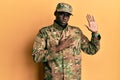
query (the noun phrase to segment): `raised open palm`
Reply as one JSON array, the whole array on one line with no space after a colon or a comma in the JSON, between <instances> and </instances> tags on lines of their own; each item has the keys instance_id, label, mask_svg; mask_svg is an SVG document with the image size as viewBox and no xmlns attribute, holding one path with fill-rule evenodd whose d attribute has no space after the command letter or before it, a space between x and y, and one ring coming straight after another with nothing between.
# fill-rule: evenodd
<instances>
[{"instance_id":1,"label":"raised open palm","mask_svg":"<svg viewBox=\"0 0 120 80\"><path fill-rule=\"evenodd\" d=\"M86 19L87 17L88 25L84 25L88 28L89 31L93 32L97 32L98 31L98 27L95 21L94 17L88 14L87 13Z\"/></svg>"}]
</instances>

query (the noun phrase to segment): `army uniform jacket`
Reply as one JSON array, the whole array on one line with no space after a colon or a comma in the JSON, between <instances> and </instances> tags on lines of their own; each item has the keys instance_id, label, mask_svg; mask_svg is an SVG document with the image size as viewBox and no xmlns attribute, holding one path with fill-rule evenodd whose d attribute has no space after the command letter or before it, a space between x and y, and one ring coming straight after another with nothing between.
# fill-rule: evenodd
<instances>
[{"instance_id":1,"label":"army uniform jacket","mask_svg":"<svg viewBox=\"0 0 120 80\"><path fill-rule=\"evenodd\" d=\"M81 50L86 53L89 54L94 54L99 50L100 46L100 36L101 35L92 33L92 37L90 42L88 39L82 32L79 28L73 26L67 25L68 26L64 29L58 25L58 24L54 22L54 24L43 28L39 31L35 39L33 47L33 53L32 55L35 62L43 62L44 66L44 72L45 76L44 80L81 80L81 53L80 55ZM65 39L69 36L71 36L74 41L72 46L69 47L56 53L53 53L52 50L49 49L54 46L59 45L60 38Z\"/></svg>"}]
</instances>

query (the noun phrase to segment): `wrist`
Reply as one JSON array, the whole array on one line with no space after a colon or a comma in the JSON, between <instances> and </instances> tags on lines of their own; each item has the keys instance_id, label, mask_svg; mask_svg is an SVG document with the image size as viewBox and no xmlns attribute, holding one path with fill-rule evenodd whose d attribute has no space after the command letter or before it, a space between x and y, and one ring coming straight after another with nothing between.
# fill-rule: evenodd
<instances>
[{"instance_id":1,"label":"wrist","mask_svg":"<svg viewBox=\"0 0 120 80\"><path fill-rule=\"evenodd\" d=\"M98 31L94 32L91 33L95 34L98 34Z\"/></svg>"},{"instance_id":2,"label":"wrist","mask_svg":"<svg viewBox=\"0 0 120 80\"><path fill-rule=\"evenodd\" d=\"M59 46L53 46L55 47L51 47L50 50L54 53L55 53L59 51L60 51L60 50Z\"/></svg>"},{"instance_id":3,"label":"wrist","mask_svg":"<svg viewBox=\"0 0 120 80\"><path fill-rule=\"evenodd\" d=\"M94 38L98 38L100 41L101 37L100 34L97 32L92 32L92 37Z\"/></svg>"}]
</instances>

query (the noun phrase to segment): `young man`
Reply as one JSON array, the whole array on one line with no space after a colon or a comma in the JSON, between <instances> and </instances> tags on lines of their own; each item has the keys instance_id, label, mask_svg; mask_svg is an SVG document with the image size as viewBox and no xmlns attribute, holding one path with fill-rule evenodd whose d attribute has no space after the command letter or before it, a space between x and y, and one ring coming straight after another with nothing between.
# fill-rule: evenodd
<instances>
[{"instance_id":1,"label":"young man","mask_svg":"<svg viewBox=\"0 0 120 80\"><path fill-rule=\"evenodd\" d=\"M33 53L32 55L35 62L43 62L44 66L45 77L44 80L81 80L81 53L80 55L81 50L86 53L89 54L93 55L94 54L99 50L100 46L100 35L98 32L98 28L95 21L93 16L89 15L86 16L89 26L86 25L86 26L90 32L91 30L92 35L91 40L90 42L88 39L78 27L68 25L68 22L72 13L72 6L66 3L59 3L57 6L54 14L56 18L55 19L53 24L49 26L42 28L38 33L35 39L33 47Z\"/></svg>"}]
</instances>

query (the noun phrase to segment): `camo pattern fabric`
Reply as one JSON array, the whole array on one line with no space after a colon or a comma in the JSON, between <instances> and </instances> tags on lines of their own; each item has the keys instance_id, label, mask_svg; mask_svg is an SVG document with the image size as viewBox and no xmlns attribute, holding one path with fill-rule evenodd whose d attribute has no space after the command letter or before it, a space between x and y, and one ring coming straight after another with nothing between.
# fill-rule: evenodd
<instances>
[{"instance_id":1,"label":"camo pattern fabric","mask_svg":"<svg viewBox=\"0 0 120 80\"><path fill-rule=\"evenodd\" d=\"M92 33L92 36L90 41L82 32L78 27L67 25L68 26L64 29L58 25L58 24L54 22L54 24L43 28L39 30L39 31L35 39L33 46L33 54L32 52L33 59L36 63L41 62L43 62L44 66L44 71L45 77L44 75L44 80L81 80L81 51L85 52L85 53L93 55L94 54L99 50L100 46L100 34L96 34ZM56 53L53 53L51 49L50 48L54 46L59 45L59 41L62 39L60 38L65 39L69 37L67 36L71 36L74 41L72 46L71 44L71 46Z\"/></svg>"}]
</instances>

